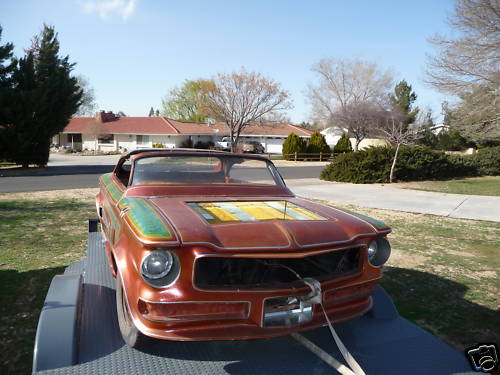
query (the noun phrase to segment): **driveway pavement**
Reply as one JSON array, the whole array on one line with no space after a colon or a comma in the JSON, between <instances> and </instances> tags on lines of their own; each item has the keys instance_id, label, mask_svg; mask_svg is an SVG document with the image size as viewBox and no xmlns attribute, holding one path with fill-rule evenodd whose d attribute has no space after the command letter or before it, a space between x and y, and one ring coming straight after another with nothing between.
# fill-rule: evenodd
<instances>
[{"instance_id":1,"label":"driveway pavement","mask_svg":"<svg viewBox=\"0 0 500 375\"><path fill-rule=\"evenodd\" d=\"M358 206L419 213L470 219L500 222L500 197L451 194L394 188L387 185L369 185L327 182L316 179L298 179L287 181L288 187L297 195L312 199L319 199L337 203L350 204Z\"/></svg>"}]
</instances>

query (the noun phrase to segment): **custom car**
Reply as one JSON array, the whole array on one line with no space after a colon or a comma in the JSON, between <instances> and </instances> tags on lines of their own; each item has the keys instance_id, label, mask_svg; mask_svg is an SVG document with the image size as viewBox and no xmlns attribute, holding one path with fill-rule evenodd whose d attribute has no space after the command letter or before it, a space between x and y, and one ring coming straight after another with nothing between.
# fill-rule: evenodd
<instances>
[{"instance_id":1,"label":"custom car","mask_svg":"<svg viewBox=\"0 0 500 375\"><path fill-rule=\"evenodd\" d=\"M288 188L273 163L265 157L219 151L180 149L147 149L133 151L121 157L113 171L100 177L96 205L102 229L103 241L111 272L116 279L117 312L120 329L125 342L132 347L141 347L153 338L168 340L230 340L274 337L319 327L327 324L319 303L310 302L311 287L303 280L309 278L320 283L322 304L331 322L341 322L360 316L371 309L373 292L382 275L382 267L389 257L390 245L386 237L390 230L383 222L361 215L296 197Z\"/></svg>"}]
</instances>

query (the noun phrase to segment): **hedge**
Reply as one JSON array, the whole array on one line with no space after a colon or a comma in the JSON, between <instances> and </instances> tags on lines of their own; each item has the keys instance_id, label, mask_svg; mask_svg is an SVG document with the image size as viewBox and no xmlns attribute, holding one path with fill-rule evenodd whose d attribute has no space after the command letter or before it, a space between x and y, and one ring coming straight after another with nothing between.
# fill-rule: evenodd
<instances>
[{"instance_id":1,"label":"hedge","mask_svg":"<svg viewBox=\"0 0 500 375\"><path fill-rule=\"evenodd\" d=\"M449 155L439 151L435 151L425 146L415 146L413 147L401 147L395 169L395 178L400 181L413 181L435 179L444 179L456 177L461 177L491 175L500 175L500 147L485 148L473 155ZM384 183L389 182L389 174L395 151L394 147L380 146L378 147L371 147L357 152L340 155L322 171L320 178L324 180L357 183Z\"/></svg>"}]
</instances>

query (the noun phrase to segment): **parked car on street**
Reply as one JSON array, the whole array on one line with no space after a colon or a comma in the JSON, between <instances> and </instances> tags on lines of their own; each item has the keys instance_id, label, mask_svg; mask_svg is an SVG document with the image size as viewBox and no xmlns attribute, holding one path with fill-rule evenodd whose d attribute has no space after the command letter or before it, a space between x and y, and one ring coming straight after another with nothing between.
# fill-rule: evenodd
<instances>
[{"instance_id":1,"label":"parked car on street","mask_svg":"<svg viewBox=\"0 0 500 375\"><path fill-rule=\"evenodd\" d=\"M319 305L310 301L312 289L305 279L315 279L321 286L320 298L327 314L334 323L349 320L368 312L372 306L372 294L382 275L382 267L389 257L390 245L386 237L390 230L384 223L365 216L298 198L288 188L272 162L261 156L230 153L210 150L143 149L133 151L121 157L113 171L100 177L96 205L111 273L116 279L117 315L122 336L130 347L142 347L152 338L170 340L226 340L273 337L324 326L326 322Z\"/></svg>"},{"instance_id":2,"label":"parked car on street","mask_svg":"<svg viewBox=\"0 0 500 375\"><path fill-rule=\"evenodd\" d=\"M254 153L258 154L266 152L265 151L265 149L260 142L254 141L250 141L242 144L242 151L245 153Z\"/></svg>"}]
</instances>

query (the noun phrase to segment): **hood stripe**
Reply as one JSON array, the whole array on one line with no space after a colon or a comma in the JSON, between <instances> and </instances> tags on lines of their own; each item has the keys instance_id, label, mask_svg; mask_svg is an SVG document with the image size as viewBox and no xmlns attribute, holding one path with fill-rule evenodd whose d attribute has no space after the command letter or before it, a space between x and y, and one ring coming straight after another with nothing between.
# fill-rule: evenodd
<instances>
[{"instance_id":1,"label":"hood stripe","mask_svg":"<svg viewBox=\"0 0 500 375\"><path fill-rule=\"evenodd\" d=\"M327 219L309 210L289 202L281 201L246 201L242 202L188 202L187 204L192 207L203 217L210 223L214 224L228 222L243 222L273 220L296 220L300 221L315 220L327 220Z\"/></svg>"}]
</instances>

